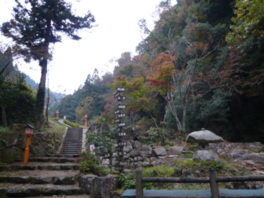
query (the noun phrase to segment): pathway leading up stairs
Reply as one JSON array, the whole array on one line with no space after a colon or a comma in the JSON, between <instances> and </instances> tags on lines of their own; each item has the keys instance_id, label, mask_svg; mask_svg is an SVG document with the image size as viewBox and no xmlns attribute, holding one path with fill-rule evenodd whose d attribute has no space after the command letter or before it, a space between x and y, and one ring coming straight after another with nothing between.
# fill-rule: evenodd
<instances>
[{"instance_id":1,"label":"pathway leading up stairs","mask_svg":"<svg viewBox=\"0 0 264 198\"><path fill-rule=\"evenodd\" d=\"M81 128L68 128L62 147L61 152L62 155L77 155L82 151L82 147L83 129Z\"/></svg>"}]
</instances>

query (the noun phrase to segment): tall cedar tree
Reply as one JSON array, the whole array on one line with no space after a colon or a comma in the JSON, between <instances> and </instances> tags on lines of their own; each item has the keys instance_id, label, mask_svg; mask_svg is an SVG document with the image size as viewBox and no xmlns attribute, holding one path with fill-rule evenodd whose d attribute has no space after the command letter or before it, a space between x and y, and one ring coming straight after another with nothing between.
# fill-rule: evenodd
<instances>
[{"instance_id":1,"label":"tall cedar tree","mask_svg":"<svg viewBox=\"0 0 264 198\"><path fill-rule=\"evenodd\" d=\"M92 29L92 23L95 21L93 16L89 11L85 16L81 17L74 15L71 11L71 4L65 3L64 0L25 0L23 4L20 0L15 0L17 5L14 9L14 18L3 24L1 29L4 35L13 39L15 46L16 53L22 55L28 63L32 59L38 61L41 68L41 77L37 94L36 111L36 123L35 121L36 128L40 128L44 121L43 116L44 104L45 96L46 78L48 62L52 57L50 50L51 45L61 41L61 35L64 34L77 41L82 38L78 36L77 31L84 28Z\"/></svg>"}]
</instances>

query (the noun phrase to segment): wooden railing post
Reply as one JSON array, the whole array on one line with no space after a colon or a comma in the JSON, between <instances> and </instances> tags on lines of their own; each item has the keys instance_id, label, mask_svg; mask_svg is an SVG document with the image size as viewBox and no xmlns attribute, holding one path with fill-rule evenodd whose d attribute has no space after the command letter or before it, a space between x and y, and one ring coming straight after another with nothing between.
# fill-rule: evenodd
<instances>
[{"instance_id":1,"label":"wooden railing post","mask_svg":"<svg viewBox=\"0 0 264 198\"><path fill-rule=\"evenodd\" d=\"M210 184L211 194L211 198L220 198L219 193L218 184L216 180L216 171L214 169L210 169L209 172Z\"/></svg>"},{"instance_id":2,"label":"wooden railing post","mask_svg":"<svg viewBox=\"0 0 264 198\"><path fill-rule=\"evenodd\" d=\"M142 178L142 171L136 171L136 198L143 198L143 193Z\"/></svg>"}]
</instances>

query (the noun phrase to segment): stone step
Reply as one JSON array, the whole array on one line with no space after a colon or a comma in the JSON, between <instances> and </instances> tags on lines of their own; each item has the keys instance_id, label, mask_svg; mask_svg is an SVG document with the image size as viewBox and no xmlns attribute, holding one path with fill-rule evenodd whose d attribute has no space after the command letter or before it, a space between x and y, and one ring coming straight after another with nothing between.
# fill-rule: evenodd
<instances>
[{"instance_id":1,"label":"stone step","mask_svg":"<svg viewBox=\"0 0 264 198\"><path fill-rule=\"evenodd\" d=\"M78 157L78 155L74 155L60 154L56 154L51 157L54 157L67 158L74 158Z\"/></svg>"},{"instance_id":2,"label":"stone step","mask_svg":"<svg viewBox=\"0 0 264 198\"><path fill-rule=\"evenodd\" d=\"M63 153L68 154L72 154L81 153L78 151L66 151Z\"/></svg>"},{"instance_id":3,"label":"stone step","mask_svg":"<svg viewBox=\"0 0 264 198\"><path fill-rule=\"evenodd\" d=\"M47 196L41 196L41 198L55 198L53 197L60 198L90 198L90 196L86 194L84 195L59 195L53 196L55 195ZM29 197L32 198L40 198L38 197Z\"/></svg>"},{"instance_id":4,"label":"stone step","mask_svg":"<svg viewBox=\"0 0 264 198\"><path fill-rule=\"evenodd\" d=\"M29 162L50 162L59 163L74 162L76 161L76 158L72 157L29 157Z\"/></svg>"},{"instance_id":5,"label":"stone step","mask_svg":"<svg viewBox=\"0 0 264 198\"><path fill-rule=\"evenodd\" d=\"M79 148L77 149L81 148L81 145L66 145L62 148Z\"/></svg>"},{"instance_id":6,"label":"stone step","mask_svg":"<svg viewBox=\"0 0 264 198\"><path fill-rule=\"evenodd\" d=\"M33 184L46 184L51 183L49 184L64 185L72 185L76 183L78 178L80 174L78 170L66 170L68 171L60 170L61 171L53 170L19 170L15 171L2 171L0 177L0 183L2 187L2 183L9 183L24 184L28 183Z\"/></svg>"},{"instance_id":7,"label":"stone step","mask_svg":"<svg viewBox=\"0 0 264 198\"><path fill-rule=\"evenodd\" d=\"M61 152L61 154L67 154L76 155L81 152L82 148L82 141L83 129L81 128L69 128L67 131L62 147Z\"/></svg>"},{"instance_id":8,"label":"stone step","mask_svg":"<svg viewBox=\"0 0 264 198\"><path fill-rule=\"evenodd\" d=\"M80 175L79 170L18 170L16 171L1 171L0 174L0 178L7 177L25 177L23 176L32 177L44 177L42 178L48 177L52 177L56 176L60 177L63 176L72 177L76 177Z\"/></svg>"},{"instance_id":9,"label":"stone step","mask_svg":"<svg viewBox=\"0 0 264 198\"><path fill-rule=\"evenodd\" d=\"M71 177L67 176L60 176L48 177L30 176L10 176L2 177L1 175L0 179L0 183L5 183L20 184L46 184L65 185L71 185L75 184L76 180L76 177L74 176ZM1 187L1 184L0 185Z\"/></svg>"},{"instance_id":10,"label":"stone step","mask_svg":"<svg viewBox=\"0 0 264 198\"><path fill-rule=\"evenodd\" d=\"M26 165L24 165L21 161L20 163L16 163L9 165L1 165L0 167L0 171L7 171L24 170L78 170L80 166L75 163L48 163L34 162L30 162Z\"/></svg>"},{"instance_id":11,"label":"stone step","mask_svg":"<svg viewBox=\"0 0 264 198\"><path fill-rule=\"evenodd\" d=\"M24 197L41 196L60 195L84 195L84 191L77 185L63 185L43 184L19 184L7 183L3 183L1 184L0 185L0 197Z\"/></svg>"}]
</instances>

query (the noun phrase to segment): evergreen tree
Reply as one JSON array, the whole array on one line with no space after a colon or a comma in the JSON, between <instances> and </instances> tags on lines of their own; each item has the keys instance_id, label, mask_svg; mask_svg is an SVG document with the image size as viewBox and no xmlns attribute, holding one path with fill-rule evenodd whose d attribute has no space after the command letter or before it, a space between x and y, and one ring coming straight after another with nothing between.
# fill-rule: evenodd
<instances>
[{"instance_id":1,"label":"evergreen tree","mask_svg":"<svg viewBox=\"0 0 264 198\"><path fill-rule=\"evenodd\" d=\"M45 95L47 69L48 61L52 56L50 49L51 45L61 41L61 33L63 33L71 38L78 41L81 38L75 33L80 29L87 28L91 28L94 21L94 18L92 14L88 12L84 17L75 16L71 11L71 5L62 0L28 0L23 2L18 0L15 0L17 5L14 9L14 18L8 22L4 23L1 29L4 35L13 39L16 45L15 48L17 54L23 55L26 61L30 61L32 59L38 61L41 68L41 77L37 94L36 113L36 120L35 124L37 128L40 128L43 122L43 115Z\"/></svg>"}]
</instances>

